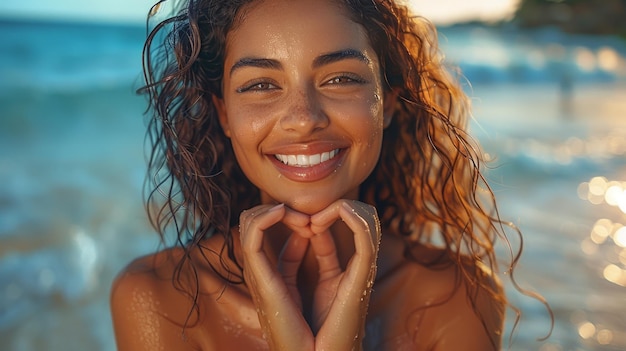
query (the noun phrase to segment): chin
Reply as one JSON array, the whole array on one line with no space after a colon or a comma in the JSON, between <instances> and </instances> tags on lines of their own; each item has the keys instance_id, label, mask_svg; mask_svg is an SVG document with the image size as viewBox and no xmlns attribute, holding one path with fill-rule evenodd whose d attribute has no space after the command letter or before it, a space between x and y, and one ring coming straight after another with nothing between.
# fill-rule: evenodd
<instances>
[{"instance_id":1,"label":"chin","mask_svg":"<svg viewBox=\"0 0 626 351\"><path fill-rule=\"evenodd\" d=\"M316 214L325 209L338 200L345 199L358 200L359 188L352 188L348 191L342 191L338 189L333 190L326 188L324 192L319 186L315 188L293 189L290 191L271 194L272 193L262 192L262 202L267 203L283 203L288 207L303 214L312 215Z\"/></svg>"},{"instance_id":2,"label":"chin","mask_svg":"<svg viewBox=\"0 0 626 351\"><path fill-rule=\"evenodd\" d=\"M351 192L344 194L338 194L320 197L321 196L302 196L289 199L284 202L286 206L296 211L309 215L313 215L318 213L337 201L341 199L358 199L358 191L354 194Z\"/></svg>"},{"instance_id":3,"label":"chin","mask_svg":"<svg viewBox=\"0 0 626 351\"><path fill-rule=\"evenodd\" d=\"M323 210L332 204L335 200L328 200L324 201L317 200L313 201L286 201L285 204L290 208L301 213L309 215L313 215Z\"/></svg>"}]
</instances>

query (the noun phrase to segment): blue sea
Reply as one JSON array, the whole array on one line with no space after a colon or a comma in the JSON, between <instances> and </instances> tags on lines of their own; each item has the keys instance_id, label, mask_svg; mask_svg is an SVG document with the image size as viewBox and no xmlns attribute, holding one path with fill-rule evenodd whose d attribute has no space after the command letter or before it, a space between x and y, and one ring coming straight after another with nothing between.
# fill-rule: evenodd
<instances>
[{"instance_id":1,"label":"blue sea","mask_svg":"<svg viewBox=\"0 0 626 351\"><path fill-rule=\"evenodd\" d=\"M0 351L48 350L115 350L108 304L109 285L117 272L133 257L157 250L159 243L144 214L141 191L145 172L144 143L145 99L133 93L141 84L141 51L146 29L136 26L0 21ZM567 35L551 28L525 32L512 27L460 26L441 29L440 41L450 63L462 67L474 112L471 128L492 161L487 176L499 201L502 218L517 224L524 234L524 254L517 270L517 280L523 287L544 295L555 314L554 332L546 341L536 341L549 331L550 317L541 304L510 289L510 300L521 309L522 321L513 334L504 338L511 350L626 350L626 43L616 38ZM512 314L507 329L512 330Z\"/></svg>"}]
</instances>

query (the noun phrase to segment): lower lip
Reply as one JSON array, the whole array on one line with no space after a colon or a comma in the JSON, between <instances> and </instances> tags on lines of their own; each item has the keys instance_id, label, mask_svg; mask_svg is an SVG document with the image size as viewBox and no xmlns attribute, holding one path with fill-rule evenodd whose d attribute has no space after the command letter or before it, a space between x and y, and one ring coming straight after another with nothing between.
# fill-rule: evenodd
<instances>
[{"instance_id":1,"label":"lower lip","mask_svg":"<svg viewBox=\"0 0 626 351\"><path fill-rule=\"evenodd\" d=\"M342 164L345 154L345 149L341 149L335 157L331 159L313 166L303 167L297 167L288 165L281 162L272 155L268 156L281 175L290 180L301 182L313 182L318 181L327 177L336 171Z\"/></svg>"}]
</instances>

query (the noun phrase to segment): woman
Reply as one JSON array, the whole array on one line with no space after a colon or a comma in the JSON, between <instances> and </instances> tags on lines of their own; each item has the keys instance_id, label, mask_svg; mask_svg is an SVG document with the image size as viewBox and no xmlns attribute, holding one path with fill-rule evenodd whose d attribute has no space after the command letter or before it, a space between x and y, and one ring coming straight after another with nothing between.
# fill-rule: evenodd
<instances>
[{"instance_id":1,"label":"woman","mask_svg":"<svg viewBox=\"0 0 626 351\"><path fill-rule=\"evenodd\" d=\"M500 345L506 299L497 280L493 242L501 234L492 194L481 179L479 150L465 132L468 105L459 84L447 73L437 48L435 28L423 19L411 17L407 9L389 0L266 0L262 1L190 0L177 16L158 24L146 42L146 88L154 115L149 127L153 150L149 165L155 182L148 199L148 213L162 237L173 230L177 244L131 263L113 284L111 303L118 350L497 350ZM158 51L155 42L162 32L167 33Z\"/></svg>"}]
</instances>

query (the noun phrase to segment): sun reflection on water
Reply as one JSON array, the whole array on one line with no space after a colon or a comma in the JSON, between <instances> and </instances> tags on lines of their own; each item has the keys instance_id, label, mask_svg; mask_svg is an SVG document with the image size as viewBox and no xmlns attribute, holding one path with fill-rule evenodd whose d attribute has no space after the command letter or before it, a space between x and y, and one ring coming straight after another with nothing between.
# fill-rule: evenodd
<instances>
[{"instance_id":1,"label":"sun reflection on water","mask_svg":"<svg viewBox=\"0 0 626 351\"><path fill-rule=\"evenodd\" d=\"M626 59L612 47L604 46L597 50L593 50L586 47L580 46L573 49L574 62L582 72L591 72L598 69L615 74L622 77L626 72Z\"/></svg>"},{"instance_id":2,"label":"sun reflection on water","mask_svg":"<svg viewBox=\"0 0 626 351\"><path fill-rule=\"evenodd\" d=\"M622 213L626 214L626 181L609 181L604 177L598 176L593 178L588 182L581 183L578 188L578 194L580 198L588 201L596 205L605 203L611 206L619 208Z\"/></svg>"},{"instance_id":3,"label":"sun reflection on water","mask_svg":"<svg viewBox=\"0 0 626 351\"><path fill-rule=\"evenodd\" d=\"M598 252L598 247L602 245L611 246L611 251L615 254L605 254L605 259L608 261L603 270L602 275L605 280L620 286L626 287L626 226L620 222L614 221L608 218L601 218L596 221L591 230L589 237L584 240L581 244L581 248L584 253L588 255L592 255ZM618 208L623 220L626 213L626 182L622 181L611 181L604 177L598 176L586 182L581 183L578 188L578 196L582 199L586 200L595 205L607 204L607 205Z\"/></svg>"},{"instance_id":4,"label":"sun reflection on water","mask_svg":"<svg viewBox=\"0 0 626 351\"><path fill-rule=\"evenodd\" d=\"M612 216L612 218L600 218L594 223L588 236L581 243L581 251L590 258L600 259L598 266L598 275L605 281L610 282L615 289L626 287L626 225L622 224L626 221L626 181L618 180L610 180L602 176L596 176L585 182L580 183L578 187L578 197L594 205L607 206L606 217ZM581 318L576 324L579 337L587 343L594 343L598 345L626 345L626 333L618 328L608 326L604 323Z\"/></svg>"},{"instance_id":5,"label":"sun reflection on water","mask_svg":"<svg viewBox=\"0 0 626 351\"><path fill-rule=\"evenodd\" d=\"M623 344L625 337L624 333L618 330L614 330L601 323L594 323L588 320L584 319L576 324L579 337L589 343L597 343L595 344L606 346ZM583 314L585 313L579 310L579 314Z\"/></svg>"}]
</instances>

